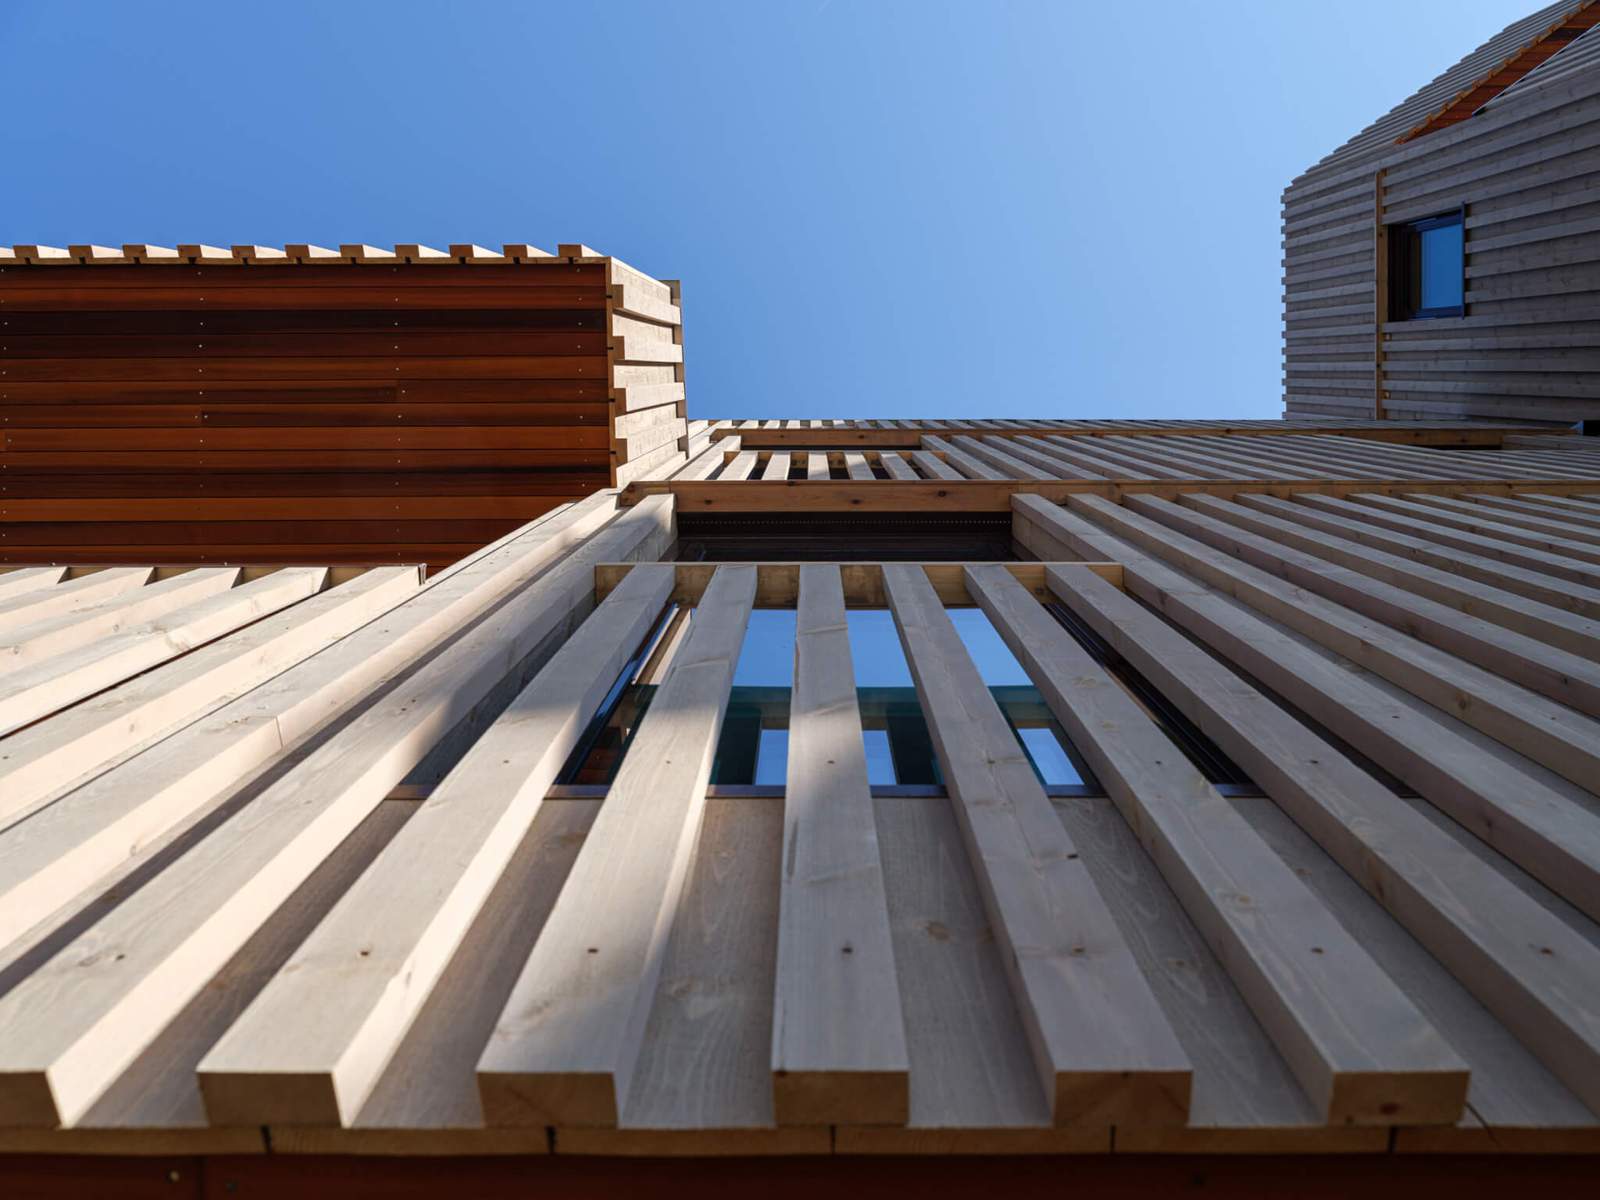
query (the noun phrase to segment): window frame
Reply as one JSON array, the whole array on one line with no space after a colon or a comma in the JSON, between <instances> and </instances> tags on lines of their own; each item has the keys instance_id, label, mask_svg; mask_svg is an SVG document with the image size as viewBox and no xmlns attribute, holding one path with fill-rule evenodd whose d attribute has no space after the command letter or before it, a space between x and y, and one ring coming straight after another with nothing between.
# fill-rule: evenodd
<instances>
[{"instance_id":1,"label":"window frame","mask_svg":"<svg viewBox=\"0 0 1600 1200\"><path fill-rule=\"evenodd\" d=\"M1386 299L1386 317L1389 323L1463 317L1467 315L1467 281L1466 204L1461 204L1456 208L1424 218L1392 224L1385 228L1388 251L1388 295ZM1419 245L1419 275L1421 235L1427 231L1457 225L1461 231L1460 277L1461 304L1429 308L1421 306L1420 281L1416 285L1417 294L1413 295L1413 285L1410 267L1410 252L1413 242Z\"/></svg>"}]
</instances>

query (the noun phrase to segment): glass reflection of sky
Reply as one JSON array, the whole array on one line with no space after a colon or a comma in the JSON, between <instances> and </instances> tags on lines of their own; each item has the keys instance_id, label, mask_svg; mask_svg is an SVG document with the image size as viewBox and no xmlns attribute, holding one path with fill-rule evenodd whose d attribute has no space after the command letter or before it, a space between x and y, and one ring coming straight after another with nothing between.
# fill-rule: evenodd
<instances>
[{"instance_id":1,"label":"glass reflection of sky","mask_svg":"<svg viewBox=\"0 0 1600 1200\"><path fill-rule=\"evenodd\" d=\"M891 612L886 609L852 609L847 612L847 628L856 683L859 688L912 687L912 680ZM752 612L733 681L736 687L793 687L795 611L758 609ZM951 620L985 682L991 687L1031 685L1026 673L979 608L947 609ZM1046 783L1080 783L1080 776L1050 729L1021 729L1018 733ZM785 782L788 732L782 729L762 729L754 783L780 785ZM896 778L886 730L864 730L869 781L875 785L893 785Z\"/></svg>"}]
</instances>

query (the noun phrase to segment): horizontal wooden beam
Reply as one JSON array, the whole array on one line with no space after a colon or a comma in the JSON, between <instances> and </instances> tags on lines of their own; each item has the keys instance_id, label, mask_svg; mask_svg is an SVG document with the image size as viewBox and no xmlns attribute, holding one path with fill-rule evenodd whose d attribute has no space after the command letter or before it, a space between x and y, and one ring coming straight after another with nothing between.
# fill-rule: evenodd
<instances>
[{"instance_id":1,"label":"horizontal wooden beam","mask_svg":"<svg viewBox=\"0 0 1600 1200\"><path fill-rule=\"evenodd\" d=\"M757 581L755 608L796 608L802 564L791 562L756 563ZM888 605L883 579L883 563L838 563L847 608L880 608ZM941 601L947 606L972 606L978 602L969 595L963 572L969 563L920 563ZM677 604L697 605L718 564L708 563L676 563L677 579L671 598ZM1052 596L1046 580L1045 562L1013 562L1001 564L1038 599L1048 601ZM602 563L595 566L595 602L604 600L625 579L636 563ZM1108 562L1075 563L1087 567L1116 587L1121 587L1122 565Z\"/></svg>"},{"instance_id":2,"label":"horizontal wooden beam","mask_svg":"<svg viewBox=\"0 0 1600 1200\"><path fill-rule=\"evenodd\" d=\"M1136 428L1109 425L1101 429L1043 427L947 427L871 429L834 427L750 429L724 425L710 430L712 441L738 436L746 448L807 447L859 447L920 448L924 434L945 437L968 433L990 438L1056 436L1086 438L1125 436L1152 437L1220 436L1241 437L1280 437L1311 434L1357 438L1365 440L1431 446L1501 446L1504 436L1526 433L1526 426L1471 425L1459 427L1410 429L1301 427L1258 428L1254 427Z\"/></svg>"},{"instance_id":3,"label":"horizontal wooden beam","mask_svg":"<svg viewBox=\"0 0 1600 1200\"><path fill-rule=\"evenodd\" d=\"M1600 480L1440 480L1364 479L1297 481L1229 480L924 480L907 481L722 479L637 481L623 489L618 503L626 507L651 494L674 494L680 515L702 512L838 512L842 511L1009 512L1013 494L1032 494L1057 503L1074 494L1099 495L1114 499L1133 493L1177 498L1183 492L1231 498L1243 492L1288 497L1306 493L1338 497L1359 493L1403 495L1409 493L1456 495L1470 492L1497 495L1523 494L1600 495Z\"/></svg>"}]
</instances>

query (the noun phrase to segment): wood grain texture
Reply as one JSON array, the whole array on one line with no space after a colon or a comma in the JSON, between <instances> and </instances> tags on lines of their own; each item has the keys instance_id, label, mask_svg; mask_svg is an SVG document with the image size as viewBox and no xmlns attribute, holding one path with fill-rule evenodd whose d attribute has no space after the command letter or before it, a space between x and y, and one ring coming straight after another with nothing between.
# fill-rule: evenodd
<instances>
[{"instance_id":1,"label":"wood grain texture","mask_svg":"<svg viewBox=\"0 0 1600 1200\"><path fill-rule=\"evenodd\" d=\"M1411 787L1451 817L1591 916L1600 912L1596 870L1600 865L1600 821L1591 794L1534 762L1510 754L1458 720L1236 600L1213 590L1083 517L1023 497L1018 507L1070 544L1123 558L1126 590L1152 604L1232 662ZM1167 573L1157 579L1143 559Z\"/></svg>"},{"instance_id":2,"label":"wood grain texture","mask_svg":"<svg viewBox=\"0 0 1600 1200\"><path fill-rule=\"evenodd\" d=\"M883 567L886 590L939 759L1005 961L1041 1085L1055 1124L1131 1121L1151 1124L1182 1123L1188 1110L1190 1067L1071 844L1055 819L1041 786L920 567L893 564Z\"/></svg>"},{"instance_id":3,"label":"wood grain texture","mask_svg":"<svg viewBox=\"0 0 1600 1200\"><path fill-rule=\"evenodd\" d=\"M292 562L289 547L317 540L330 547L319 562L426 562L436 569L572 497L648 474L630 462L655 453L655 467L685 458L673 443L683 432L681 311L672 288L606 256L573 260L518 251L473 259L414 247L317 257L311 248L242 247L215 255L197 245L158 259L79 255L46 270L0 264L0 303L7 315L7 365L0 400L8 415L0 456L8 477L48 471L58 497L80 502L77 511L39 510L0 535L0 562L52 559L81 563L178 558L161 529L129 527L107 542L89 538L96 524L119 518L108 487L126 499L183 504L191 562ZM464 487L499 491L501 510L461 513L463 529L451 540L430 535L424 514L393 503L410 498L436 514ZM247 538L212 503L243 475L267 525ZM331 512L354 491L373 497L334 538ZM503 488L503 473L520 468L536 474L548 490ZM296 511L311 529L274 531L271 522Z\"/></svg>"},{"instance_id":4,"label":"wood grain texture","mask_svg":"<svg viewBox=\"0 0 1600 1200\"><path fill-rule=\"evenodd\" d=\"M543 797L599 702L664 605L671 586L671 568L642 564L574 633L420 807L406 835L396 839L198 1067L210 1117L217 1124L288 1124L351 1123L541 807Z\"/></svg>"},{"instance_id":5,"label":"wood grain texture","mask_svg":"<svg viewBox=\"0 0 1600 1200\"><path fill-rule=\"evenodd\" d=\"M782 1124L904 1124L908 1114L907 1053L849 638L840 569L830 565L806 565L799 568L794 686L790 705L779 942L771 1056L775 1118Z\"/></svg>"},{"instance_id":6,"label":"wood grain texture","mask_svg":"<svg viewBox=\"0 0 1600 1200\"><path fill-rule=\"evenodd\" d=\"M715 746L755 591L755 571L738 566L718 568L667 675L614 782L588 841L479 1061L478 1078L486 1121L492 1125L616 1125L632 1085L667 943L699 834Z\"/></svg>"},{"instance_id":7,"label":"wood grain texture","mask_svg":"<svg viewBox=\"0 0 1600 1200\"><path fill-rule=\"evenodd\" d=\"M455 639L311 755L300 771L282 776L218 831L0 1000L0 1110L14 1123L72 1123L297 884L486 694L571 619L556 603L564 593L584 612L591 592L592 566L580 550L576 564L545 576ZM489 566L479 576L464 571L449 581L470 594ZM626 526L645 544L652 533L649 515ZM446 609L444 593L423 593Z\"/></svg>"},{"instance_id":8,"label":"wood grain texture","mask_svg":"<svg viewBox=\"0 0 1600 1200\"><path fill-rule=\"evenodd\" d=\"M969 585L985 614L1042 692L1048 704L1206 937L1326 1120L1334 1124L1436 1123L1460 1119L1468 1082L1465 1066L1360 947L1260 841L1136 703L1008 574L995 568L968 568Z\"/></svg>"}]
</instances>

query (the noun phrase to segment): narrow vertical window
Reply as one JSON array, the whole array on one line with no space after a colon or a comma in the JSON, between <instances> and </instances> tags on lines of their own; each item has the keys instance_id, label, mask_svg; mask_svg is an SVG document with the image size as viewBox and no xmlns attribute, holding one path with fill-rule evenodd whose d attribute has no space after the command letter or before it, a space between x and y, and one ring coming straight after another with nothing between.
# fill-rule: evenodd
<instances>
[{"instance_id":1,"label":"narrow vertical window","mask_svg":"<svg viewBox=\"0 0 1600 1200\"><path fill-rule=\"evenodd\" d=\"M794 610L760 609L752 612L736 669L710 782L717 786L784 786L787 769L787 735L794 664L796 617Z\"/></svg>"},{"instance_id":2,"label":"narrow vertical window","mask_svg":"<svg viewBox=\"0 0 1600 1200\"><path fill-rule=\"evenodd\" d=\"M890 611L883 609L851 609L846 616L868 763L869 783L875 786L944 786L930 735Z\"/></svg>"},{"instance_id":3,"label":"narrow vertical window","mask_svg":"<svg viewBox=\"0 0 1600 1200\"><path fill-rule=\"evenodd\" d=\"M980 608L956 608L946 610L974 663L1025 752L1041 784L1050 789L1081 789L1098 793L1098 784L1048 707L1045 700Z\"/></svg>"}]
</instances>

